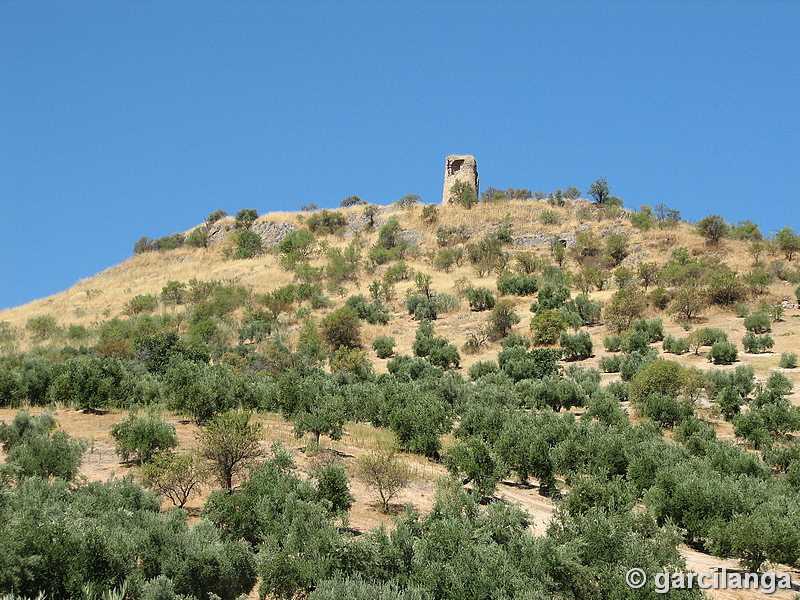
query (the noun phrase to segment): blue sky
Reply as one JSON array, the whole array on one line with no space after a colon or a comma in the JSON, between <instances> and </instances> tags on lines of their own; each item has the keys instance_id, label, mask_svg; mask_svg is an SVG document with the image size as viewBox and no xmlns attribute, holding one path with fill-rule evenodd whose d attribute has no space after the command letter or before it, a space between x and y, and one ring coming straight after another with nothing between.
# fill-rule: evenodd
<instances>
[{"instance_id":1,"label":"blue sky","mask_svg":"<svg viewBox=\"0 0 800 600\"><path fill-rule=\"evenodd\" d=\"M215 209L297 210L304 203L332 207L351 194L384 205L413 192L428 202L440 201L445 156L455 153L477 157L482 186L551 191L573 185L584 191L601 175L628 208L665 203L693 222L715 212L732 222L752 218L766 235L788 225L800 231L800 2L347 2L155 2L48 2L0 0L0 220L1 309L55 293L130 256L133 243L142 236L159 237L190 228Z\"/></svg>"}]
</instances>

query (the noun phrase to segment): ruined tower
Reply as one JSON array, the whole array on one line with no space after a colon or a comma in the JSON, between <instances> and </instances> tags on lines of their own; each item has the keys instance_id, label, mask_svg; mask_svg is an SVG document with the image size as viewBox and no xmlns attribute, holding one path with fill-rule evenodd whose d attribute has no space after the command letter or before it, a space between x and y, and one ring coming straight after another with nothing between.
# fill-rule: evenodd
<instances>
[{"instance_id":1,"label":"ruined tower","mask_svg":"<svg viewBox=\"0 0 800 600\"><path fill-rule=\"evenodd\" d=\"M446 158L443 195L442 203L445 204L452 202L451 195L451 190L454 184L458 182L463 182L472 187L477 197L479 190L479 182L476 159L472 156L465 156L451 155Z\"/></svg>"}]
</instances>

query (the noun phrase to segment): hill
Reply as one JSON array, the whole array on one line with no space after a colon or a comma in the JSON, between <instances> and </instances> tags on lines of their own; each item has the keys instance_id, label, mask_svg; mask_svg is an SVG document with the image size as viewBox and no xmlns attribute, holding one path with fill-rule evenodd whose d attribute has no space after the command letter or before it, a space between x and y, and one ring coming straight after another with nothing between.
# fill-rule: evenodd
<instances>
[{"instance_id":1,"label":"hill","mask_svg":"<svg viewBox=\"0 0 800 600\"><path fill-rule=\"evenodd\" d=\"M579 199L517 199L432 207L406 201L385 208L358 204L334 210L212 216L203 224L161 240L139 239L132 258L53 296L0 313L0 417L10 420L18 407L56 407L63 431L94 440L81 474L98 481L119 470L140 474L137 466L117 462L109 430L132 408L161 409L178 433L180 449L195 447L194 437L228 409L256 410L269 444L304 438L309 445L292 451L298 476L311 482L321 466L339 461L346 468L356 500L337 532L325 530L340 546L380 553L374 526L386 521L364 483L356 478L360 459L377 449L395 446L416 477L396 501L413 503L427 515L418 527L413 514L400 517L418 549L431 542L441 513L483 533L454 544L478 545L517 574L502 584L521 590L534 572L556 598L583 597L598 586L603 596L620 592L619 568L641 557L650 567L683 568L675 547L682 539L681 556L696 570L741 564L786 572L800 568L800 369L791 360L800 352L799 259L775 240L762 240L750 225L723 226L718 240L704 226L679 221L676 211L636 212ZM263 582L282 580L287 597L346 566L353 577L379 577L338 557L301 586L301 551L287 547L285 559L296 571L284 580L263 561L258 572ZM188 505L196 517L202 508L225 532L233 512L214 513L215 496L206 490ZM490 507L502 499L528 510L532 523ZM513 539L543 563L522 565L507 542ZM582 574L610 561L616 566L589 583ZM458 555L462 578L482 561ZM543 556L571 557L550 570ZM472 500L464 499L448 475L458 477ZM725 592L719 598L756 597ZM603 535L623 536L611 544ZM246 491L245 473L236 482Z\"/></svg>"}]
</instances>

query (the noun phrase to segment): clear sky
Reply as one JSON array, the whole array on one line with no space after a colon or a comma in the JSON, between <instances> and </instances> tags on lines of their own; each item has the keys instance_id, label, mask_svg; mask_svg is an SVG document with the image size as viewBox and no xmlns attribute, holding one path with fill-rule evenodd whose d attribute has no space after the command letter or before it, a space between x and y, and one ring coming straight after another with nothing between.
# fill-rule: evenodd
<instances>
[{"instance_id":1,"label":"clear sky","mask_svg":"<svg viewBox=\"0 0 800 600\"><path fill-rule=\"evenodd\" d=\"M215 209L297 210L304 203L332 207L351 194L384 205L413 192L429 203L440 201L445 156L470 153L477 158L482 186L550 191L574 185L584 192L601 175L629 208L665 203L693 222L715 212L731 222L752 218L766 235L788 225L800 231L800 2L573 2L317 1L245 2L0 0L0 309L52 294L127 258L140 236L159 237L190 228Z\"/></svg>"}]
</instances>

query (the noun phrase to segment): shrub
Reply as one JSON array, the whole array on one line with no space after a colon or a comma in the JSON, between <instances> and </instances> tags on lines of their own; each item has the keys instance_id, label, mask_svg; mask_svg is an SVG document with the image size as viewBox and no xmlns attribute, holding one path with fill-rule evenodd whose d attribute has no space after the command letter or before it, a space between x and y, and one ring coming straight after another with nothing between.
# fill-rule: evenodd
<instances>
[{"instance_id":1,"label":"shrub","mask_svg":"<svg viewBox=\"0 0 800 600\"><path fill-rule=\"evenodd\" d=\"M538 289L538 278L534 275L517 275L505 274L497 279L497 287L501 294L508 295L526 296L535 294Z\"/></svg>"},{"instance_id":2,"label":"shrub","mask_svg":"<svg viewBox=\"0 0 800 600\"><path fill-rule=\"evenodd\" d=\"M489 328L490 332L500 338L506 337L510 332L512 327L520 322L520 318L514 309L514 303L510 300L502 300L493 307L488 319Z\"/></svg>"},{"instance_id":3,"label":"shrub","mask_svg":"<svg viewBox=\"0 0 800 600\"><path fill-rule=\"evenodd\" d=\"M644 319L640 319L634 322L632 326L635 331L641 331L646 333L648 339L648 343L651 343L663 340L664 338L663 321L659 318L655 318L650 320Z\"/></svg>"},{"instance_id":4,"label":"shrub","mask_svg":"<svg viewBox=\"0 0 800 600\"><path fill-rule=\"evenodd\" d=\"M220 209L211 213L207 216L205 221L207 226L209 226L215 223L228 215L226 211Z\"/></svg>"},{"instance_id":5,"label":"shrub","mask_svg":"<svg viewBox=\"0 0 800 600\"><path fill-rule=\"evenodd\" d=\"M366 204L358 195L354 195L344 199L340 202L340 206L345 207L349 207L361 204Z\"/></svg>"},{"instance_id":6,"label":"shrub","mask_svg":"<svg viewBox=\"0 0 800 600\"><path fill-rule=\"evenodd\" d=\"M403 261L400 261L395 264L388 267L386 272L384 275L384 280L389 283L394 283L410 279L414 271Z\"/></svg>"},{"instance_id":7,"label":"shrub","mask_svg":"<svg viewBox=\"0 0 800 600\"><path fill-rule=\"evenodd\" d=\"M332 352L342 346L349 348L359 348L362 346L361 339L361 327L358 315L352 307L348 306L344 306L339 309L335 310L323 319L321 325L321 333L326 344Z\"/></svg>"},{"instance_id":8,"label":"shrub","mask_svg":"<svg viewBox=\"0 0 800 600\"><path fill-rule=\"evenodd\" d=\"M207 227L198 227L192 231L186 239L186 244L192 247L199 248L204 248L208 246L209 240L209 233Z\"/></svg>"},{"instance_id":9,"label":"shrub","mask_svg":"<svg viewBox=\"0 0 800 600\"><path fill-rule=\"evenodd\" d=\"M196 454L183 453L175 454L164 452L153 457L152 460L143 465L142 472L142 483L144 487L150 489L158 495L168 498L174 506L181 508L185 505L193 493L199 492L207 477L205 466Z\"/></svg>"},{"instance_id":10,"label":"shrub","mask_svg":"<svg viewBox=\"0 0 800 600\"><path fill-rule=\"evenodd\" d=\"M152 460L155 454L177 447L178 443L174 425L166 422L153 414L141 418L133 414L111 427L110 434L116 442L115 452L125 461L132 460L138 464L146 463Z\"/></svg>"},{"instance_id":11,"label":"shrub","mask_svg":"<svg viewBox=\"0 0 800 600\"><path fill-rule=\"evenodd\" d=\"M561 219L559 214L555 211L550 209L545 209L540 212L539 218L542 223L549 225L555 225L559 224Z\"/></svg>"},{"instance_id":12,"label":"shrub","mask_svg":"<svg viewBox=\"0 0 800 600\"><path fill-rule=\"evenodd\" d=\"M413 206L421 201L421 197L416 194L407 194L395 203L397 206L404 208L409 208Z\"/></svg>"},{"instance_id":13,"label":"shrub","mask_svg":"<svg viewBox=\"0 0 800 600\"><path fill-rule=\"evenodd\" d=\"M307 227L313 232L325 235L330 235L342 233L348 221L345 216L339 212L323 209L323 210L315 212L305 221Z\"/></svg>"},{"instance_id":14,"label":"shrub","mask_svg":"<svg viewBox=\"0 0 800 600\"><path fill-rule=\"evenodd\" d=\"M384 335L378 337L373 341L372 348L376 351L378 358L384 359L392 357L394 354L395 339L393 337Z\"/></svg>"},{"instance_id":15,"label":"shrub","mask_svg":"<svg viewBox=\"0 0 800 600\"><path fill-rule=\"evenodd\" d=\"M408 466L396 459L394 453L390 451L373 451L368 455L361 457L358 461L356 476L370 491L376 494L381 503L382 512L388 514L390 501L401 491L409 485L411 480L411 472Z\"/></svg>"},{"instance_id":16,"label":"shrub","mask_svg":"<svg viewBox=\"0 0 800 600\"><path fill-rule=\"evenodd\" d=\"M689 344L687 338L676 338L668 334L663 340L662 347L665 352L678 355L685 354L689 349Z\"/></svg>"},{"instance_id":17,"label":"shrub","mask_svg":"<svg viewBox=\"0 0 800 600\"><path fill-rule=\"evenodd\" d=\"M158 246L155 240L151 238L144 236L134 243L133 248L133 253L138 255L143 253L150 252L154 252L158 250Z\"/></svg>"},{"instance_id":18,"label":"shrub","mask_svg":"<svg viewBox=\"0 0 800 600\"><path fill-rule=\"evenodd\" d=\"M531 338L534 345L539 346L554 345L562 332L566 329L566 325L559 311L552 309L547 309L539 312L532 318L530 326L532 334Z\"/></svg>"},{"instance_id":19,"label":"shrub","mask_svg":"<svg viewBox=\"0 0 800 600\"><path fill-rule=\"evenodd\" d=\"M744 324L747 330L756 334L770 333L772 320L766 312L757 311L750 314L745 317Z\"/></svg>"},{"instance_id":20,"label":"shrub","mask_svg":"<svg viewBox=\"0 0 800 600\"><path fill-rule=\"evenodd\" d=\"M727 341L719 341L714 342L708 355L708 359L715 364L731 364L737 360L738 352L735 344Z\"/></svg>"},{"instance_id":21,"label":"shrub","mask_svg":"<svg viewBox=\"0 0 800 600\"><path fill-rule=\"evenodd\" d=\"M659 359L651 362L645 366L634 376L630 379L629 388L631 402L641 402L648 397L654 394L661 394L676 397L683 388L686 377L686 369L675 361Z\"/></svg>"},{"instance_id":22,"label":"shrub","mask_svg":"<svg viewBox=\"0 0 800 600\"><path fill-rule=\"evenodd\" d=\"M415 294L407 298L406 303L409 314L413 315L415 320L419 321L430 320L436 320L438 317L439 305L436 297L430 297L420 294Z\"/></svg>"},{"instance_id":23,"label":"shrub","mask_svg":"<svg viewBox=\"0 0 800 600\"><path fill-rule=\"evenodd\" d=\"M604 356L600 358L598 364L601 371L608 373L617 373L620 371L620 367L624 357L621 355L612 355L610 356Z\"/></svg>"},{"instance_id":24,"label":"shrub","mask_svg":"<svg viewBox=\"0 0 800 600\"><path fill-rule=\"evenodd\" d=\"M641 404L640 411L642 415L658 423L663 427L671 428L691 415L692 411L691 405L685 402L679 402L677 398L668 394L657 393L649 396L644 399Z\"/></svg>"},{"instance_id":25,"label":"shrub","mask_svg":"<svg viewBox=\"0 0 800 600\"><path fill-rule=\"evenodd\" d=\"M785 352L782 353L780 358L779 367L783 368L792 369L797 368L798 364L798 355L794 353Z\"/></svg>"},{"instance_id":26,"label":"shrub","mask_svg":"<svg viewBox=\"0 0 800 600\"><path fill-rule=\"evenodd\" d=\"M41 315L41 316L30 318L26 321L25 329L32 334L33 341L43 341L55 337L59 330L55 317L48 315Z\"/></svg>"},{"instance_id":27,"label":"shrub","mask_svg":"<svg viewBox=\"0 0 800 600\"><path fill-rule=\"evenodd\" d=\"M750 353L763 353L773 348L774 344L774 339L768 334L755 335L752 331L748 331L744 336L742 340L744 351Z\"/></svg>"},{"instance_id":28,"label":"shrub","mask_svg":"<svg viewBox=\"0 0 800 600\"><path fill-rule=\"evenodd\" d=\"M289 263L294 264L308 259L314 248L316 241L315 235L311 231L304 229L300 229L289 232L283 240L277 245L276 249Z\"/></svg>"},{"instance_id":29,"label":"shrub","mask_svg":"<svg viewBox=\"0 0 800 600\"><path fill-rule=\"evenodd\" d=\"M384 325L388 324L390 317L389 311L378 300L371 303L367 302L366 298L360 294L356 296L352 296L346 301L345 305L354 309L359 318L364 320L371 324L380 324Z\"/></svg>"},{"instance_id":30,"label":"shrub","mask_svg":"<svg viewBox=\"0 0 800 600\"><path fill-rule=\"evenodd\" d=\"M316 484L317 499L329 502L331 507L331 512L336 513L348 511L355 499L349 491L348 479L343 465L339 461L335 460L333 462L315 467L310 473Z\"/></svg>"},{"instance_id":31,"label":"shrub","mask_svg":"<svg viewBox=\"0 0 800 600\"><path fill-rule=\"evenodd\" d=\"M421 218L423 222L429 225L433 224L437 222L439 217L439 211L436 205L429 205L424 207L421 214Z\"/></svg>"},{"instance_id":32,"label":"shrub","mask_svg":"<svg viewBox=\"0 0 800 600\"><path fill-rule=\"evenodd\" d=\"M590 357L592 354L593 346L588 332L582 331L573 335L563 332L560 337L559 343L563 350L563 358L568 361L583 360Z\"/></svg>"},{"instance_id":33,"label":"shrub","mask_svg":"<svg viewBox=\"0 0 800 600\"><path fill-rule=\"evenodd\" d=\"M491 360L485 361L478 361L471 366L468 371L469 378L474 381L479 379L485 375L493 374L499 372L499 368L496 362Z\"/></svg>"},{"instance_id":34,"label":"shrub","mask_svg":"<svg viewBox=\"0 0 800 600\"><path fill-rule=\"evenodd\" d=\"M148 294L149 295L137 295L126 303L124 309L125 315L134 316L144 313L151 313L158 307L158 301L156 297Z\"/></svg>"},{"instance_id":35,"label":"shrub","mask_svg":"<svg viewBox=\"0 0 800 600\"><path fill-rule=\"evenodd\" d=\"M709 215L697 223L697 232L706 239L709 244L714 245L718 244L721 238L727 234L729 227L722 216L716 215Z\"/></svg>"},{"instance_id":36,"label":"shrub","mask_svg":"<svg viewBox=\"0 0 800 600\"><path fill-rule=\"evenodd\" d=\"M613 334L615 335L606 336L603 343L606 350L610 352L620 352L623 344L625 340L622 335L617 334Z\"/></svg>"},{"instance_id":37,"label":"shrub","mask_svg":"<svg viewBox=\"0 0 800 600\"><path fill-rule=\"evenodd\" d=\"M463 181L458 181L450 188L450 198L453 202L462 206L467 209L471 209L473 205L479 201L476 193L472 186Z\"/></svg>"},{"instance_id":38,"label":"shrub","mask_svg":"<svg viewBox=\"0 0 800 600\"><path fill-rule=\"evenodd\" d=\"M466 290L465 294L470 306L470 310L475 311L483 311L492 309L496 305L496 300L492 292L488 288L482 287L470 288Z\"/></svg>"},{"instance_id":39,"label":"shrub","mask_svg":"<svg viewBox=\"0 0 800 600\"><path fill-rule=\"evenodd\" d=\"M250 230L243 230L237 236L237 247L233 257L235 259L247 259L252 258L261 253L262 249L262 243L260 235Z\"/></svg>"},{"instance_id":40,"label":"shrub","mask_svg":"<svg viewBox=\"0 0 800 600\"><path fill-rule=\"evenodd\" d=\"M616 332L620 332L630 327L634 320L640 317L646 307L646 301L643 292L635 286L627 286L619 290L613 295L611 300L605 307L605 317L607 325Z\"/></svg>"},{"instance_id":41,"label":"shrub","mask_svg":"<svg viewBox=\"0 0 800 600\"><path fill-rule=\"evenodd\" d=\"M254 209L243 209L236 213L234 226L237 230L250 228L258 217L258 212Z\"/></svg>"},{"instance_id":42,"label":"shrub","mask_svg":"<svg viewBox=\"0 0 800 600\"><path fill-rule=\"evenodd\" d=\"M398 220L396 217L391 217L380 229L376 246L388 250L395 250L402 251L407 244L400 235L402 229Z\"/></svg>"}]
</instances>

